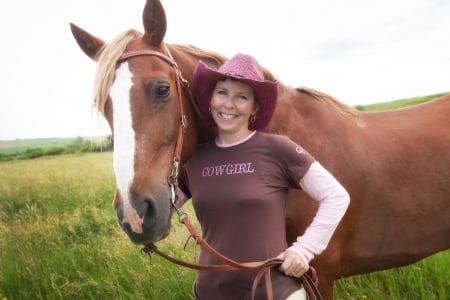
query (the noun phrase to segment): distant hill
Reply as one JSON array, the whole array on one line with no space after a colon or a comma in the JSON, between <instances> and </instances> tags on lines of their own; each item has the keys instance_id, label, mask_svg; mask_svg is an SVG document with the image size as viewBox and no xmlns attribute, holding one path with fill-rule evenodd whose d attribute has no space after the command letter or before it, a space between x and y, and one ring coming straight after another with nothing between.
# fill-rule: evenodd
<instances>
[{"instance_id":1,"label":"distant hill","mask_svg":"<svg viewBox=\"0 0 450 300\"><path fill-rule=\"evenodd\" d=\"M28 150L33 149L40 149L44 150L59 147L63 148L71 145L75 145L78 143L84 143L87 141L94 143L100 143L106 139L106 137L98 136L92 137L80 137L58 138L47 138L25 139L20 139L4 141L0 141L0 155L6 155L24 153Z\"/></svg>"}]
</instances>

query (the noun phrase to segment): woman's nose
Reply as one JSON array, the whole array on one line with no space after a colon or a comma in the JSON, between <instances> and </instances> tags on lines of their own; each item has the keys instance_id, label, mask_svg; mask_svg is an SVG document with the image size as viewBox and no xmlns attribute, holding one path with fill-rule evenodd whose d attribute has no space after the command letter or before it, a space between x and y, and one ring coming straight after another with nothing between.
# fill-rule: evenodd
<instances>
[{"instance_id":1,"label":"woman's nose","mask_svg":"<svg viewBox=\"0 0 450 300\"><path fill-rule=\"evenodd\" d=\"M232 97L228 97L230 96L226 97L226 98L223 105L225 105L223 106L227 108L231 108L235 105L234 104Z\"/></svg>"}]
</instances>

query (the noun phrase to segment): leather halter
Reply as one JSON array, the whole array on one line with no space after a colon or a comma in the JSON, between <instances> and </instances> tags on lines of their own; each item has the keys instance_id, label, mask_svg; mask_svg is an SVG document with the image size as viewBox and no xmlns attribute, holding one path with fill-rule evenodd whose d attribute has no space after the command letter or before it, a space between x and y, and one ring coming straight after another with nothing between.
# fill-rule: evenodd
<instances>
[{"instance_id":1,"label":"leather halter","mask_svg":"<svg viewBox=\"0 0 450 300\"><path fill-rule=\"evenodd\" d=\"M166 47L167 56L158 51L147 49L124 52L119 58L117 62L123 62L130 58L140 56L155 56L161 59L173 67L177 75L177 91L180 110L180 125L178 133L172 165L172 170L167 179L171 193L171 205L175 208L176 197L175 186L178 176L183 144L183 136L188 126L188 124L184 109L182 98L182 87L184 87L190 99L190 102L194 105L194 109L197 109L191 93L188 81L183 76L177 64L173 58L168 48ZM180 212L178 212L179 216Z\"/></svg>"}]
</instances>

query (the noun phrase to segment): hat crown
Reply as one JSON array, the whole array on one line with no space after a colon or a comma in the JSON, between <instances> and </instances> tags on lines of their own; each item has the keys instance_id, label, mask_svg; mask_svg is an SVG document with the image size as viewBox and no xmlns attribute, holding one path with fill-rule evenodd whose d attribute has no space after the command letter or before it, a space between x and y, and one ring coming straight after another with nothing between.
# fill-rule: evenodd
<instances>
[{"instance_id":1,"label":"hat crown","mask_svg":"<svg viewBox=\"0 0 450 300\"><path fill-rule=\"evenodd\" d=\"M217 71L221 73L232 77L248 79L258 81L264 81L264 77L262 69L256 60L251 56L239 53L234 56L222 65Z\"/></svg>"}]
</instances>

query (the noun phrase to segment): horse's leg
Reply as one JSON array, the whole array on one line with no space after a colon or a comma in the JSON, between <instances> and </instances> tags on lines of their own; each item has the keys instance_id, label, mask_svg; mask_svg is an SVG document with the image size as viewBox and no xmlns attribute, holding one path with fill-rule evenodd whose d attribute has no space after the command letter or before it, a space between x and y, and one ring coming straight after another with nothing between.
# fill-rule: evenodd
<instances>
[{"instance_id":1,"label":"horse's leg","mask_svg":"<svg viewBox=\"0 0 450 300\"><path fill-rule=\"evenodd\" d=\"M339 279L339 273L340 267L335 255L325 253L329 251L328 248L323 254L310 263L316 269L319 282L318 286L324 300L325 299L333 300L333 295L334 283L337 277Z\"/></svg>"},{"instance_id":2,"label":"horse's leg","mask_svg":"<svg viewBox=\"0 0 450 300\"><path fill-rule=\"evenodd\" d=\"M332 300L333 298L334 279L327 278L327 276L320 276L319 274L319 289L324 300Z\"/></svg>"}]
</instances>

